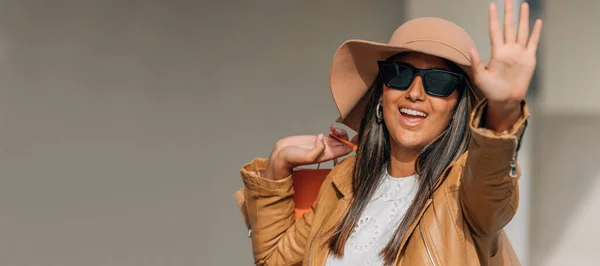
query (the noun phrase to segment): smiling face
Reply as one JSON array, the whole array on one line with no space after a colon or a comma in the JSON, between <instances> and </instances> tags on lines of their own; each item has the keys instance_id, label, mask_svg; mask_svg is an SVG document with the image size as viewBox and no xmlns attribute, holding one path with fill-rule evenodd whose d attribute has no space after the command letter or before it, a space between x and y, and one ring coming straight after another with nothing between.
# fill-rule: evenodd
<instances>
[{"instance_id":1,"label":"smiling face","mask_svg":"<svg viewBox=\"0 0 600 266\"><path fill-rule=\"evenodd\" d=\"M421 76L416 76L409 88L403 91L388 87L383 84L383 95L381 99L385 124L389 132L392 151L397 148L402 148L412 150L417 149L431 142L442 133L449 123L453 114L453 110L458 100L459 95L456 89L452 94L447 97L443 97L431 96L425 92ZM431 68L450 70L450 66L441 58L425 54L413 52L402 53L394 57L392 61L406 63L420 69L433 69Z\"/></svg>"}]
</instances>

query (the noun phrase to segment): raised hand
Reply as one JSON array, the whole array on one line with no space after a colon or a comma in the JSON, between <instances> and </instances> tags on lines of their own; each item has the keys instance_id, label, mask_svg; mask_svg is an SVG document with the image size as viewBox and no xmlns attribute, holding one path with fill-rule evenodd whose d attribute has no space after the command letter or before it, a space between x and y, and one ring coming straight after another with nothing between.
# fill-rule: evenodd
<instances>
[{"instance_id":1,"label":"raised hand","mask_svg":"<svg viewBox=\"0 0 600 266\"><path fill-rule=\"evenodd\" d=\"M537 19L530 35L529 32L529 6L526 2L521 5L518 28L514 22L515 13L512 0L505 0L504 7L504 31L500 28L497 9L494 3L489 4L489 31L492 48L491 57L488 64L484 65L479 54L475 49L471 50L472 68L475 85L482 91L488 100L488 112L487 121L489 128L498 131L502 131L511 127L520 115L520 105L527 93L536 65L536 52L540 38L542 27L541 19Z\"/></svg>"}]
</instances>

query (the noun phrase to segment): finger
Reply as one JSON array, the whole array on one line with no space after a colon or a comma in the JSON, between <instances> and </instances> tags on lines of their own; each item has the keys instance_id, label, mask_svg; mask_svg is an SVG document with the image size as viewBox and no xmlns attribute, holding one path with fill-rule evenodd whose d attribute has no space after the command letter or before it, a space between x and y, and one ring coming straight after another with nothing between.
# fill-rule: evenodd
<instances>
[{"instance_id":1,"label":"finger","mask_svg":"<svg viewBox=\"0 0 600 266\"><path fill-rule=\"evenodd\" d=\"M481 75L483 75L483 74L485 70L485 66L481 59L480 55L476 49L472 48L469 52L471 57L471 64L472 64L471 68L473 73L474 79L478 80Z\"/></svg>"},{"instance_id":2,"label":"finger","mask_svg":"<svg viewBox=\"0 0 600 266\"><path fill-rule=\"evenodd\" d=\"M529 31L529 7L528 3L525 2L521 4L520 12L519 27L517 35L517 43L523 46L524 48L525 46L526 48Z\"/></svg>"},{"instance_id":3,"label":"finger","mask_svg":"<svg viewBox=\"0 0 600 266\"><path fill-rule=\"evenodd\" d=\"M326 143L326 147L324 152L319 160L328 160L340 157L345 155L353 151L354 150L346 145L334 140L333 142L338 142L336 143Z\"/></svg>"},{"instance_id":4,"label":"finger","mask_svg":"<svg viewBox=\"0 0 600 266\"><path fill-rule=\"evenodd\" d=\"M351 140L352 143L357 144L358 144L358 134L354 136Z\"/></svg>"},{"instance_id":5,"label":"finger","mask_svg":"<svg viewBox=\"0 0 600 266\"><path fill-rule=\"evenodd\" d=\"M527 50L533 52L531 53L535 53L537 49L539 42L542 29L542 24L543 24L541 19L537 19L536 21L527 45Z\"/></svg>"},{"instance_id":6,"label":"finger","mask_svg":"<svg viewBox=\"0 0 600 266\"><path fill-rule=\"evenodd\" d=\"M489 29L490 39L492 47L493 50L494 46L498 46L503 43L502 42L502 37L498 19L498 12L495 4L492 2L489 6L489 11L488 9L489 14L488 19L489 17Z\"/></svg>"},{"instance_id":7,"label":"finger","mask_svg":"<svg viewBox=\"0 0 600 266\"><path fill-rule=\"evenodd\" d=\"M315 142L315 146L309 151L307 156L308 161L313 162L317 160L321 155L324 152L325 148L324 139L323 134L319 134L316 139Z\"/></svg>"},{"instance_id":8,"label":"finger","mask_svg":"<svg viewBox=\"0 0 600 266\"><path fill-rule=\"evenodd\" d=\"M515 30L514 15L514 11L513 0L504 0L504 39L505 43L514 43L515 41Z\"/></svg>"},{"instance_id":9,"label":"finger","mask_svg":"<svg viewBox=\"0 0 600 266\"><path fill-rule=\"evenodd\" d=\"M337 136L343 139L348 140L348 136L347 132L343 129L338 128L333 125L330 126L330 131Z\"/></svg>"},{"instance_id":10,"label":"finger","mask_svg":"<svg viewBox=\"0 0 600 266\"><path fill-rule=\"evenodd\" d=\"M324 136L324 140L326 148L326 149L331 148L347 147L346 144L335 138L334 137Z\"/></svg>"}]
</instances>

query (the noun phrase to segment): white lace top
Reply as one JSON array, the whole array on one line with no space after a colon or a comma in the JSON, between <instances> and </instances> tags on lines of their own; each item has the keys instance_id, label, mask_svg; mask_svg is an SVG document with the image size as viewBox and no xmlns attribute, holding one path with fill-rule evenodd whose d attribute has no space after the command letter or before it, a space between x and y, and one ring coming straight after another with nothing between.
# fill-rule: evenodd
<instances>
[{"instance_id":1,"label":"white lace top","mask_svg":"<svg viewBox=\"0 0 600 266\"><path fill-rule=\"evenodd\" d=\"M404 178L395 178L390 176L386 166L385 176L376 191L373 197L367 205L347 242L345 243L344 256L340 257L330 254L327 259L326 266L349 265L383 265L383 260L378 254L387 244L392 237L400 223L406 211L416 194L418 186L416 175Z\"/></svg>"}]
</instances>

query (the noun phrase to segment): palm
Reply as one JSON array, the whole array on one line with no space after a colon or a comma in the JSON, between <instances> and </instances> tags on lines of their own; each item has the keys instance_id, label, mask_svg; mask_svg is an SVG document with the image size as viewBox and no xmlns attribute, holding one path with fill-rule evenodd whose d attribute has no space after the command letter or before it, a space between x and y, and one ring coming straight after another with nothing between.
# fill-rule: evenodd
<instances>
[{"instance_id":1,"label":"palm","mask_svg":"<svg viewBox=\"0 0 600 266\"><path fill-rule=\"evenodd\" d=\"M486 95L491 100L503 100L507 98L516 99L524 99L531 80L535 66L535 57L523 51L522 47L502 47L496 51L486 69L481 75L481 77L476 84Z\"/></svg>"},{"instance_id":2,"label":"palm","mask_svg":"<svg viewBox=\"0 0 600 266\"><path fill-rule=\"evenodd\" d=\"M340 142L328 137L324 137L324 150L315 157L313 153L316 147L317 137L316 135L299 135L297 136L291 136L280 140L277 145L277 151L286 161L293 166L295 166L318 163L332 160L339 157L350 153L352 150L348 147Z\"/></svg>"},{"instance_id":3,"label":"palm","mask_svg":"<svg viewBox=\"0 0 600 266\"><path fill-rule=\"evenodd\" d=\"M485 95L490 101L499 102L519 102L524 99L534 72L536 63L536 52L541 32L541 21L537 20L530 37L529 34L529 7L525 2L521 8L519 27L517 32L513 17L514 13L511 0L505 1L504 36L501 31L498 21L498 13L494 4L490 4L489 15L490 38L492 45L492 54L489 62L487 66L483 65L480 57L476 50L471 51L473 75L475 84Z\"/></svg>"}]
</instances>

